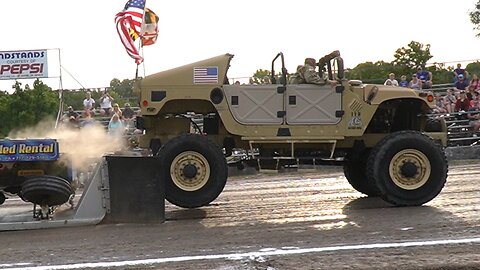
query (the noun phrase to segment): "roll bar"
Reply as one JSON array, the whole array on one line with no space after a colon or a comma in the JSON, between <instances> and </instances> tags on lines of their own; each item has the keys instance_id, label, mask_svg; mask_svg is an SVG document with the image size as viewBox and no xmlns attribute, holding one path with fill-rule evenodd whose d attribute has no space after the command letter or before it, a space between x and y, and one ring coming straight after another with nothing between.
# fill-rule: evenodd
<instances>
[{"instance_id":1,"label":"roll bar","mask_svg":"<svg viewBox=\"0 0 480 270\"><path fill-rule=\"evenodd\" d=\"M337 75L338 79L342 80L344 77L344 64L343 60L340 55L340 51L336 50L326 55L319 59L317 64L321 70L322 69L323 69L325 65L327 65L328 77L332 80L336 78L333 78L332 65L332 60L336 60L338 70L337 71Z\"/></svg>"},{"instance_id":2,"label":"roll bar","mask_svg":"<svg viewBox=\"0 0 480 270\"><path fill-rule=\"evenodd\" d=\"M284 56L282 52L279 52L276 56L272 61L271 78L271 80L272 84L276 84L275 70L274 67L275 62L279 57L281 58L282 70L282 77L283 81L281 83L284 85L288 84L287 83L287 70L285 67L285 65Z\"/></svg>"}]
</instances>

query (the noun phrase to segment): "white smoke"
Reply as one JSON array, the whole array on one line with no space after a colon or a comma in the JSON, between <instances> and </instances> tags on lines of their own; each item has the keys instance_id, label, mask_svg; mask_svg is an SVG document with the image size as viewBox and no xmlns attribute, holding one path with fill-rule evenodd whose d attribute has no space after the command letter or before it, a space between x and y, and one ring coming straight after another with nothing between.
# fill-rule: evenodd
<instances>
[{"instance_id":1,"label":"white smoke","mask_svg":"<svg viewBox=\"0 0 480 270\"><path fill-rule=\"evenodd\" d=\"M12 132L8 135L10 139L56 139L59 144L59 150L63 158L67 158L72 163L73 167L79 170L85 170L94 162L98 161L101 157L105 155L121 149L127 144L125 138L108 134L106 128L99 123L95 123L83 128L73 128L65 126L61 126L55 130L55 123L53 120L41 121L37 126Z\"/></svg>"}]
</instances>

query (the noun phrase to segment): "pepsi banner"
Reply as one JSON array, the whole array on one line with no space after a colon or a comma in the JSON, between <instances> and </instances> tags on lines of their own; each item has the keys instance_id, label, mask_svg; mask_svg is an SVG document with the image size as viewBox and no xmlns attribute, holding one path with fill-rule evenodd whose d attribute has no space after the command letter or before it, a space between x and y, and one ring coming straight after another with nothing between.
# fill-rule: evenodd
<instances>
[{"instance_id":1,"label":"pepsi banner","mask_svg":"<svg viewBox=\"0 0 480 270\"><path fill-rule=\"evenodd\" d=\"M48 71L47 50L27 50L25 51L0 51L0 80L28 79L37 78L48 78Z\"/></svg>"}]
</instances>

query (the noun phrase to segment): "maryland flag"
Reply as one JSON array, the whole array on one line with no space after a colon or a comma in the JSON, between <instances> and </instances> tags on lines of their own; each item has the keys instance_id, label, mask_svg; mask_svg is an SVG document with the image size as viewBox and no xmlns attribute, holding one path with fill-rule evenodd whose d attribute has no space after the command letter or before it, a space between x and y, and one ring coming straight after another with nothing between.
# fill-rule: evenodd
<instances>
[{"instance_id":1,"label":"maryland flag","mask_svg":"<svg viewBox=\"0 0 480 270\"><path fill-rule=\"evenodd\" d=\"M142 46L145 46L152 45L156 42L158 35L158 25L159 17L152 11L148 8L146 8L145 11L144 19L142 27L141 42Z\"/></svg>"}]
</instances>

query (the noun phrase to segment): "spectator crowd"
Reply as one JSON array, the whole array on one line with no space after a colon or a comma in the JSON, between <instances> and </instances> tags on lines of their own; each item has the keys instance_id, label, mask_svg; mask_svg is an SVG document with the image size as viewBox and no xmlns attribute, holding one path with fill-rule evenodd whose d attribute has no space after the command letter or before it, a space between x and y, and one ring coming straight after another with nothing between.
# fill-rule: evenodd
<instances>
[{"instance_id":1,"label":"spectator crowd","mask_svg":"<svg viewBox=\"0 0 480 270\"><path fill-rule=\"evenodd\" d=\"M479 110L480 80L476 74L472 74L471 78L469 78L469 73L461 67L461 64L457 64L457 68L453 71L454 75L454 80L453 87L448 89L446 95L436 94L435 98L436 102L435 113L459 113L460 118L466 119L466 118L477 121L480 117L478 114L467 112L473 112ZM384 85L407 87L413 89L432 89L433 81L432 73L422 67L418 67L417 72L411 75L411 79L409 82L406 75L402 75L400 82L396 81L394 73L390 73ZM466 113L462 115L463 111Z\"/></svg>"},{"instance_id":2,"label":"spectator crowd","mask_svg":"<svg viewBox=\"0 0 480 270\"><path fill-rule=\"evenodd\" d=\"M390 73L387 80L384 83L384 85L395 86L399 86L418 90L423 89L428 89L432 88L433 83L433 77L431 72L422 67L418 67L417 72L411 75L411 79L407 81L407 76L403 74L400 78L400 81L397 81L394 73Z\"/></svg>"},{"instance_id":3,"label":"spectator crowd","mask_svg":"<svg viewBox=\"0 0 480 270\"><path fill-rule=\"evenodd\" d=\"M130 129L134 129L134 121L137 114L131 107L129 103L125 103L123 110L120 108L118 103L114 103L114 98L106 90L98 101L99 106L95 107L96 101L92 97L91 92L86 92L83 102L83 110L77 110L76 112L72 106L68 106L67 110L63 116L63 122L67 124L69 127L78 128L87 127L97 122L93 116L99 115L100 117L109 119L106 126L109 134L117 136L126 134Z\"/></svg>"},{"instance_id":4,"label":"spectator crowd","mask_svg":"<svg viewBox=\"0 0 480 270\"><path fill-rule=\"evenodd\" d=\"M450 114L454 115L457 120L463 120L468 121L468 125L473 128L473 136L476 137L480 129L480 82L478 76L472 73L471 78L466 70L462 69L459 63L454 71L454 80L453 87L448 89L445 95L438 93L435 94L436 105L432 112L436 113L449 115Z\"/></svg>"}]
</instances>

